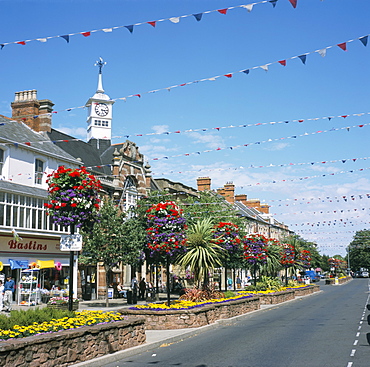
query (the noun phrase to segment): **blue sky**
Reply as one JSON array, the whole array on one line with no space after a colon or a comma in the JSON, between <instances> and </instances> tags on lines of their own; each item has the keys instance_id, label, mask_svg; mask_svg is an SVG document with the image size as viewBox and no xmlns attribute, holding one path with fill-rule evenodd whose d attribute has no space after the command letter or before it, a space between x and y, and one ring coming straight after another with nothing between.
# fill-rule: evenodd
<instances>
[{"instance_id":1,"label":"blue sky","mask_svg":"<svg viewBox=\"0 0 370 367\"><path fill-rule=\"evenodd\" d=\"M343 255L356 230L369 228L370 176L368 157L370 78L369 69L370 45L366 47L357 39L370 33L369 25L370 5L369 0L299 0L295 10L288 0L278 0L274 8L271 3L255 2L251 12L239 5L251 5L254 1L216 0L82 0L8 1L0 0L2 19L0 26L0 44L6 44L0 52L0 114L11 116L10 105L17 91L37 89L39 99L52 99L56 113L53 117L53 127L86 140L86 110L80 108L96 90L98 69L93 64L101 56L107 63L103 71L104 90L114 100L113 143L124 141L127 134L138 145L152 167L154 177L164 177L196 187L196 177L211 176L213 190L229 182L234 182L238 194L247 194L249 198L257 198L271 205L270 212L306 239L317 242L322 253ZM140 23L131 33L124 27L108 32L98 31L85 38L79 33ZM176 23L167 19L186 15ZM336 45L346 41L346 52ZM307 54L305 65L297 56ZM201 22L191 15L203 13ZM71 34L69 43L59 36ZM252 126L218 129L214 128L244 125ZM52 37L45 43L34 39ZM11 42L34 40L22 45ZM325 58L316 51L326 49ZM176 131L182 133L148 135ZM122 98L139 93L141 97ZM149 25L148 21L157 21L155 27ZM286 67L279 64L280 60L286 60ZM207 131L184 132L203 128ZM222 15L219 9L229 9ZM249 75L240 71L250 69ZM231 79L223 76L232 73Z\"/></svg>"}]
</instances>

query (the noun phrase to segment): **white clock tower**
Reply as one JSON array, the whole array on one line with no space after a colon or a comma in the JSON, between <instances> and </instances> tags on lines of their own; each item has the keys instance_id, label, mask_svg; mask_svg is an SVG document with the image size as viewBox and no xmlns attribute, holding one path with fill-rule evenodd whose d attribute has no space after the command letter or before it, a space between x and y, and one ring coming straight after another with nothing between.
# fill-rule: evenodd
<instances>
[{"instance_id":1,"label":"white clock tower","mask_svg":"<svg viewBox=\"0 0 370 367\"><path fill-rule=\"evenodd\" d=\"M96 139L111 140L112 114L112 108L114 103L107 94L105 94L102 83L102 69L106 62L105 63L101 57L94 65L99 67L98 85L96 93L88 100L85 106L88 108L87 127L87 141L90 141L92 139Z\"/></svg>"}]
</instances>

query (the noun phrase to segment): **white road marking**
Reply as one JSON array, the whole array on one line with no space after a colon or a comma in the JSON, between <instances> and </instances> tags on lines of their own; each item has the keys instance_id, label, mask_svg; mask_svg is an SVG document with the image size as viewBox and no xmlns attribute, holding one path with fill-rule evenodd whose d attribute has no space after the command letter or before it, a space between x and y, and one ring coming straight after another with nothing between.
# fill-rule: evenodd
<instances>
[{"instance_id":1,"label":"white road marking","mask_svg":"<svg viewBox=\"0 0 370 367\"><path fill-rule=\"evenodd\" d=\"M354 362L348 362L347 367L352 367L353 363Z\"/></svg>"},{"instance_id":2,"label":"white road marking","mask_svg":"<svg viewBox=\"0 0 370 367\"><path fill-rule=\"evenodd\" d=\"M358 344L358 340L355 340L353 345L357 345Z\"/></svg>"},{"instance_id":3,"label":"white road marking","mask_svg":"<svg viewBox=\"0 0 370 367\"><path fill-rule=\"evenodd\" d=\"M350 356L353 357L355 355L356 351L354 348L351 352Z\"/></svg>"},{"instance_id":4,"label":"white road marking","mask_svg":"<svg viewBox=\"0 0 370 367\"><path fill-rule=\"evenodd\" d=\"M360 336L360 332L359 331L356 335L356 337L359 337Z\"/></svg>"}]
</instances>

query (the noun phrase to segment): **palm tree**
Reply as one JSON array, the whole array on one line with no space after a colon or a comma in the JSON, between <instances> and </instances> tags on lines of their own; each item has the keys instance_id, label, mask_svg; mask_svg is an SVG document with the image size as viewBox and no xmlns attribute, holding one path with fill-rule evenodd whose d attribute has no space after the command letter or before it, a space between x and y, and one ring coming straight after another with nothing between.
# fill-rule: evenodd
<instances>
[{"instance_id":1,"label":"palm tree","mask_svg":"<svg viewBox=\"0 0 370 367\"><path fill-rule=\"evenodd\" d=\"M213 224L211 218L204 218L189 226L187 233L187 252L177 260L177 263L184 268L189 268L194 274L195 283L199 286L202 279L203 279L203 288L208 288L209 270L218 267L222 267L223 248L216 243L218 239L213 238Z\"/></svg>"},{"instance_id":2,"label":"palm tree","mask_svg":"<svg viewBox=\"0 0 370 367\"><path fill-rule=\"evenodd\" d=\"M282 267L280 262L281 254L281 250L279 246L275 244L271 244L268 248L268 255L265 264L261 264L260 267L260 274L263 275L272 277L276 277L278 272L279 271L280 271Z\"/></svg>"}]
</instances>

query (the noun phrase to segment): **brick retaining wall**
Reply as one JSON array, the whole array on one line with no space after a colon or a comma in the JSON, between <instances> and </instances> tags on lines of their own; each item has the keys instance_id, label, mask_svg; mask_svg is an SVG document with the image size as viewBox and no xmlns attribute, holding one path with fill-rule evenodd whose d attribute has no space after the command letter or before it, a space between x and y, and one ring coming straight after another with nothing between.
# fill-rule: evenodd
<instances>
[{"instance_id":1,"label":"brick retaining wall","mask_svg":"<svg viewBox=\"0 0 370 367\"><path fill-rule=\"evenodd\" d=\"M193 328L211 324L220 319L225 319L244 314L260 308L260 297L250 297L252 298L241 299L218 304L208 305L193 309L187 310L165 310L161 311L146 309L133 310L127 309L122 309L118 311L122 314L138 316L146 318L146 329L151 330L163 330L172 329Z\"/></svg>"},{"instance_id":2,"label":"brick retaining wall","mask_svg":"<svg viewBox=\"0 0 370 367\"><path fill-rule=\"evenodd\" d=\"M0 342L0 366L5 367L37 367L41 366L46 367L66 367L81 362L129 348L145 343L146 339L145 330L145 320L142 318L132 318L132 319L74 329L10 340Z\"/></svg>"},{"instance_id":3,"label":"brick retaining wall","mask_svg":"<svg viewBox=\"0 0 370 367\"><path fill-rule=\"evenodd\" d=\"M261 294L257 295L260 297L261 304L276 304L295 299L295 291L291 290L287 291L285 291L267 294Z\"/></svg>"}]
</instances>

